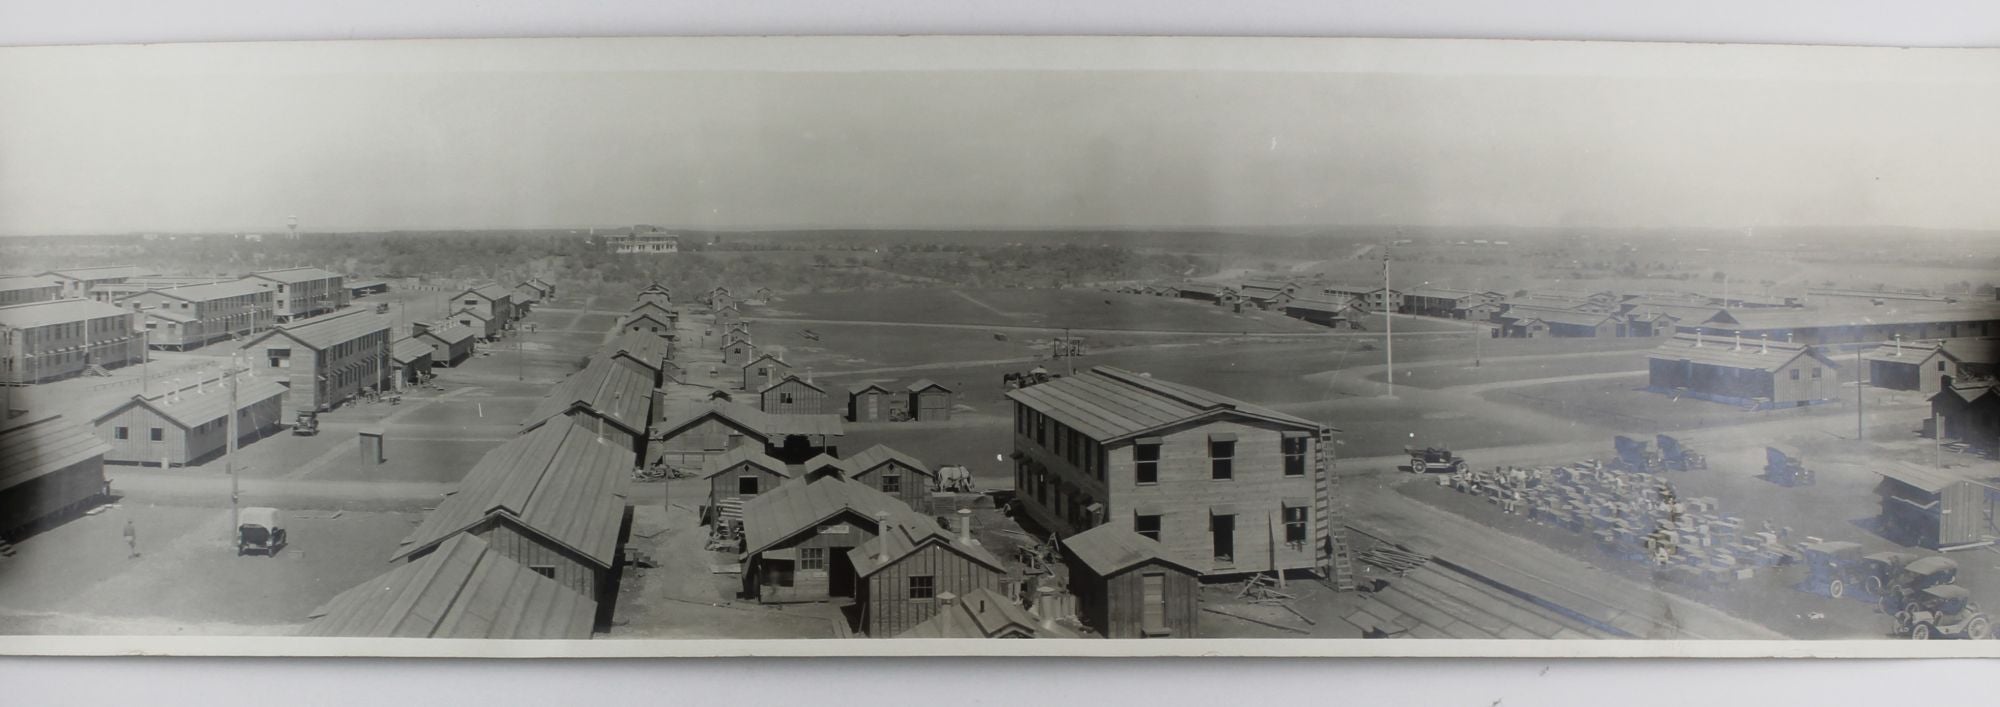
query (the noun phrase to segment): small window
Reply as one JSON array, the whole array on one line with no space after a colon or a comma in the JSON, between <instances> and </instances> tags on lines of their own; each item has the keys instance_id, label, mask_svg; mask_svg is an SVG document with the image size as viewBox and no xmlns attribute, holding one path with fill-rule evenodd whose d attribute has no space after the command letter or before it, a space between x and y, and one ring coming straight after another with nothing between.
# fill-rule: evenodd
<instances>
[{"instance_id":1,"label":"small window","mask_svg":"<svg viewBox=\"0 0 2000 707\"><path fill-rule=\"evenodd\" d=\"M787 392L780 392L779 397L779 402L782 404L791 404L795 402L795 399L793 393Z\"/></svg>"},{"instance_id":2,"label":"small window","mask_svg":"<svg viewBox=\"0 0 2000 707\"><path fill-rule=\"evenodd\" d=\"M1281 440L1281 449L1283 457L1283 475L1288 476L1303 476L1306 471L1307 437L1301 436L1287 436Z\"/></svg>"},{"instance_id":3,"label":"small window","mask_svg":"<svg viewBox=\"0 0 2000 707\"><path fill-rule=\"evenodd\" d=\"M881 475L880 490L888 494L897 494L901 493L901 478L900 474L885 474Z\"/></svg>"},{"instance_id":4,"label":"small window","mask_svg":"<svg viewBox=\"0 0 2000 707\"><path fill-rule=\"evenodd\" d=\"M530 569L546 578L555 579L555 565L529 565Z\"/></svg>"},{"instance_id":5,"label":"small window","mask_svg":"<svg viewBox=\"0 0 2000 707\"><path fill-rule=\"evenodd\" d=\"M1811 372L1811 378L1817 380L1822 378L1822 369L1818 367L1814 367Z\"/></svg>"},{"instance_id":6,"label":"small window","mask_svg":"<svg viewBox=\"0 0 2000 707\"><path fill-rule=\"evenodd\" d=\"M1161 448L1159 444L1135 444L1133 450L1135 469L1135 484L1158 484L1158 473Z\"/></svg>"},{"instance_id":7,"label":"small window","mask_svg":"<svg viewBox=\"0 0 2000 707\"><path fill-rule=\"evenodd\" d=\"M1946 371L1946 362L1941 360L1935 364L1937 371L1942 372Z\"/></svg>"},{"instance_id":8,"label":"small window","mask_svg":"<svg viewBox=\"0 0 2000 707\"><path fill-rule=\"evenodd\" d=\"M1224 440L1212 439L1209 443L1209 449L1211 461L1211 475L1213 480L1228 480L1233 478L1233 456L1236 443L1232 440Z\"/></svg>"},{"instance_id":9,"label":"small window","mask_svg":"<svg viewBox=\"0 0 2000 707\"><path fill-rule=\"evenodd\" d=\"M121 440L125 440L129 439L129 428L124 426L115 427L114 434L115 439Z\"/></svg>"},{"instance_id":10,"label":"small window","mask_svg":"<svg viewBox=\"0 0 2000 707\"><path fill-rule=\"evenodd\" d=\"M163 441L163 429L158 427L152 427L149 432L149 437L151 441Z\"/></svg>"},{"instance_id":11,"label":"small window","mask_svg":"<svg viewBox=\"0 0 2000 707\"><path fill-rule=\"evenodd\" d=\"M759 493L759 478L753 475L747 475L738 478L738 493L742 495L754 495Z\"/></svg>"},{"instance_id":12,"label":"small window","mask_svg":"<svg viewBox=\"0 0 2000 707\"><path fill-rule=\"evenodd\" d=\"M1798 369L1793 369L1789 371L1789 378L1792 380L1801 380L1801 371Z\"/></svg>"},{"instance_id":13,"label":"small window","mask_svg":"<svg viewBox=\"0 0 2000 707\"><path fill-rule=\"evenodd\" d=\"M1308 509L1301 506L1284 506L1282 515L1285 531L1285 543L1296 548L1305 546L1307 539Z\"/></svg>"},{"instance_id":14,"label":"small window","mask_svg":"<svg viewBox=\"0 0 2000 707\"><path fill-rule=\"evenodd\" d=\"M826 548L810 547L799 549L798 569L802 571L824 571L826 567Z\"/></svg>"},{"instance_id":15,"label":"small window","mask_svg":"<svg viewBox=\"0 0 2000 707\"><path fill-rule=\"evenodd\" d=\"M1134 517L1134 531L1138 534L1152 539L1156 541L1160 540L1161 533L1162 517L1156 514L1151 515L1141 514Z\"/></svg>"},{"instance_id":16,"label":"small window","mask_svg":"<svg viewBox=\"0 0 2000 707\"><path fill-rule=\"evenodd\" d=\"M908 578L909 588L908 595L911 600L928 600L935 597L935 577L928 575L915 575Z\"/></svg>"}]
</instances>

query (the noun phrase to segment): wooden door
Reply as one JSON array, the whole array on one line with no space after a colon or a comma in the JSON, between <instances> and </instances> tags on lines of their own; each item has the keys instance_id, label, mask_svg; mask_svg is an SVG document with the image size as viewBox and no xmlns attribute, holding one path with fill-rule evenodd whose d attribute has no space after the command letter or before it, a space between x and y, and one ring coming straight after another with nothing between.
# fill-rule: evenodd
<instances>
[{"instance_id":1,"label":"wooden door","mask_svg":"<svg viewBox=\"0 0 2000 707\"><path fill-rule=\"evenodd\" d=\"M1166 631L1166 610L1165 575L1161 573L1148 573L1141 576L1142 628L1147 635L1156 635Z\"/></svg>"}]
</instances>

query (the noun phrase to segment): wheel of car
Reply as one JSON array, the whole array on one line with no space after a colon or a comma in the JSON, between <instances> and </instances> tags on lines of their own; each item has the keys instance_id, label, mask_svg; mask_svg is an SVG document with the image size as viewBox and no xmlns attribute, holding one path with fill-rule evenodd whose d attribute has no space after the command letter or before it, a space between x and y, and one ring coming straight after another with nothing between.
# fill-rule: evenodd
<instances>
[{"instance_id":1,"label":"wheel of car","mask_svg":"<svg viewBox=\"0 0 2000 707\"><path fill-rule=\"evenodd\" d=\"M1423 473L1426 469L1426 465L1423 459L1419 457L1413 457L1410 461L1410 469L1412 473Z\"/></svg>"},{"instance_id":2,"label":"wheel of car","mask_svg":"<svg viewBox=\"0 0 2000 707\"><path fill-rule=\"evenodd\" d=\"M1910 638L1913 640L1927 640L1933 637L1933 627L1928 623L1918 623L1911 629Z\"/></svg>"},{"instance_id":3,"label":"wheel of car","mask_svg":"<svg viewBox=\"0 0 2000 707\"><path fill-rule=\"evenodd\" d=\"M1831 581L1828 586L1828 593L1830 597L1838 599L1844 597L1845 589L1845 585L1843 581L1836 579Z\"/></svg>"},{"instance_id":4,"label":"wheel of car","mask_svg":"<svg viewBox=\"0 0 2000 707\"><path fill-rule=\"evenodd\" d=\"M1968 622L1965 630L1967 639L1982 640L1992 637L1990 621L1984 616L1976 616Z\"/></svg>"},{"instance_id":5,"label":"wheel of car","mask_svg":"<svg viewBox=\"0 0 2000 707\"><path fill-rule=\"evenodd\" d=\"M1884 588L1881 578L1873 576L1864 578L1864 588L1870 595L1880 596Z\"/></svg>"}]
</instances>

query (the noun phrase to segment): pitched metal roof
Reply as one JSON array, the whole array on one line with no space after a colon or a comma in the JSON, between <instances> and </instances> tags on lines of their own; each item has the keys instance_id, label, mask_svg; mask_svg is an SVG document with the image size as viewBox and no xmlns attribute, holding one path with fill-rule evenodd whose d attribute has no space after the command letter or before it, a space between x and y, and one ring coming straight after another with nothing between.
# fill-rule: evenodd
<instances>
[{"instance_id":1,"label":"pitched metal roof","mask_svg":"<svg viewBox=\"0 0 2000 707\"><path fill-rule=\"evenodd\" d=\"M1934 494L1938 494L1956 484L1968 482L1999 490L1991 481L1969 470L1957 469L1942 469L1901 461L1878 462L1870 466L1879 475Z\"/></svg>"},{"instance_id":2,"label":"pitched metal roof","mask_svg":"<svg viewBox=\"0 0 2000 707\"><path fill-rule=\"evenodd\" d=\"M595 601L500 554L478 537L460 534L448 539L434 552L338 594L308 617L314 619L301 633L308 636L509 639L587 639L591 635L597 609Z\"/></svg>"},{"instance_id":3,"label":"pitched metal roof","mask_svg":"<svg viewBox=\"0 0 2000 707\"><path fill-rule=\"evenodd\" d=\"M130 318L133 313L129 310L89 299L74 298L51 300L4 306L0 306L0 327L29 328L120 316Z\"/></svg>"},{"instance_id":4,"label":"pitched metal roof","mask_svg":"<svg viewBox=\"0 0 2000 707\"><path fill-rule=\"evenodd\" d=\"M743 368L749 368L767 360L777 364L787 369L793 368L791 365L771 352L763 352L758 356L749 360L740 367Z\"/></svg>"},{"instance_id":5,"label":"pitched metal roof","mask_svg":"<svg viewBox=\"0 0 2000 707\"><path fill-rule=\"evenodd\" d=\"M749 463L781 476L790 478L792 474L786 464L765 454L760 445L741 445L718 455L710 455L704 460L702 478L711 478L743 463Z\"/></svg>"},{"instance_id":6,"label":"pitched metal roof","mask_svg":"<svg viewBox=\"0 0 2000 707\"><path fill-rule=\"evenodd\" d=\"M2000 361L2000 338L1962 338L1942 340L1940 345L1946 355L1961 363L1982 364L1992 364Z\"/></svg>"},{"instance_id":7,"label":"pitched metal roof","mask_svg":"<svg viewBox=\"0 0 2000 707\"><path fill-rule=\"evenodd\" d=\"M928 388L935 387L943 390L947 392L952 392L951 388L927 379L920 379L906 386L905 391L913 393L920 392Z\"/></svg>"},{"instance_id":8,"label":"pitched metal roof","mask_svg":"<svg viewBox=\"0 0 2000 707\"><path fill-rule=\"evenodd\" d=\"M312 281L339 278L344 278L343 275L318 268L309 266L256 272L251 273L244 279L255 278L260 278L288 284L293 284Z\"/></svg>"},{"instance_id":9,"label":"pitched metal roof","mask_svg":"<svg viewBox=\"0 0 2000 707\"><path fill-rule=\"evenodd\" d=\"M238 281L184 286L156 286L148 288L145 292L153 292L178 299L195 302L207 301L270 292L265 288L254 283Z\"/></svg>"},{"instance_id":10,"label":"pitched metal roof","mask_svg":"<svg viewBox=\"0 0 2000 707\"><path fill-rule=\"evenodd\" d=\"M496 283L489 282L468 288L453 296L456 298L461 295L472 294L494 301L510 298L513 291Z\"/></svg>"},{"instance_id":11,"label":"pitched metal roof","mask_svg":"<svg viewBox=\"0 0 2000 707\"><path fill-rule=\"evenodd\" d=\"M1474 291L1441 287L1418 287L1407 291L1407 296L1444 299L1460 299L1470 297L1480 297L1481 293Z\"/></svg>"},{"instance_id":12,"label":"pitched metal roof","mask_svg":"<svg viewBox=\"0 0 2000 707\"><path fill-rule=\"evenodd\" d=\"M1989 303L1970 306L1940 306L1919 304L1846 311L1799 309L1737 311L1731 314L1738 324L1731 326L1718 324L1716 328L1746 331L1924 323L2000 321L2000 306Z\"/></svg>"},{"instance_id":13,"label":"pitched metal roof","mask_svg":"<svg viewBox=\"0 0 2000 707\"><path fill-rule=\"evenodd\" d=\"M894 392L885 384L878 382L871 382L848 387L850 395L857 395L865 393L870 390L874 390L886 393L890 393Z\"/></svg>"},{"instance_id":14,"label":"pitched metal roof","mask_svg":"<svg viewBox=\"0 0 2000 707\"><path fill-rule=\"evenodd\" d=\"M809 481L799 480L781 485L776 490L758 495L745 502L742 512L746 554L756 554L800 532L817 528L820 524L844 513L855 513L870 519L885 511L894 518L913 523L926 520L900 500L860 483L834 477L827 477Z\"/></svg>"},{"instance_id":15,"label":"pitched metal roof","mask_svg":"<svg viewBox=\"0 0 2000 707\"><path fill-rule=\"evenodd\" d=\"M899 638L927 638L982 639L999 637L1010 628L1036 637L1075 637L1074 633L1065 629L1051 631L1040 626L1033 614L987 587L977 587L953 599L950 605L941 607L932 617L895 636Z\"/></svg>"},{"instance_id":16,"label":"pitched metal roof","mask_svg":"<svg viewBox=\"0 0 2000 707\"><path fill-rule=\"evenodd\" d=\"M812 389L821 393L825 393L826 389L810 381L796 375L788 374L780 379L761 389L760 394L774 390L790 383L797 383Z\"/></svg>"},{"instance_id":17,"label":"pitched metal roof","mask_svg":"<svg viewBox=\"0 0 2000 707\"><path fill-rule=\"evenodd\" d=\"M477 333L469 327L453 325L442 327L432 327L415 337L429 336L449 345L455 345L477 337Z\"/></svg>"},{"instance_id":18,"label":"pitched metal roof","mask_svg":"<svg viewBox=\"0 0 2000 707\"><path fill-rule=\"evenodd\" d=\"M892 512L890 527L882 529L876 537L850 550L849 555L858 577L867 577L927 547L940 547L984 565L997 573L1005 572L1005 564L990 551L975 542L965 542L943 528L934 519L905 507L903 513Z\"/></svg>"},{"instance_id":19,"label":"pitched metal roof","mask_svg":"<svg viewBox=\"0 0 2000 707\"><path fill-rule=\"evenodd\" d=\"M413 337L396 340L391 347L391 355L393 360L400 363L409 363L424 357L433 355L433 348L429 345Z\"/></svg>"},{"instance_id":20,"label":"pitched metal roof","mask_svg":"<svg viewBox=\"0 0 2000 707\"><path fill-rule=\"evenodd\" d=\"M161 308L134 311L144 317L161 319L171 322L184 324L199 321L195 316Z\"/></svg>"},{"instance_id":21,"label":"pitched metal roof","mask_svg":"<svg viewBox=\"0 0 2000 707\"><path fill-rule=\"evenodd\" d=\"M492 321L494 317L470 308L462 308L453 312L451 316L466 315L485 321Z\"/></svg>"},{"instance_id":22,"label":"pitched metal roof","mask_svg":"<svg viewBox=\"0 0 2000 707\"><path fill-rule=\"evenodd\" d=\"M625 503L618 491L620 480L632 471L632 449L604 440L570 419L559 419L534 429L488 452L467 474L456 493L446 498L407 539L391 559L399 559L468 529L490 517L499 516L607 568L612 566Z\"/></svg>"},{"instance_id":23,"label":"pitched metal roof","mask_svg":"<svg viewBox=\"0 0 2000 707\"><path fill-rule=\"evenodd\" d=\"M851 455L844 460L846 468L854 475L860 475L891 461L895 461L923 475L935 477L937 473L930 469L922 460L882 444L877 444L856 454Z\"/></svg>"},{"instance_id":24,"label":"pitched metal roof","mask_svg":"<svg viewBox=\"0 0 2000 707\"><path fill-rule=\"evenodd\" d=\"M134 397L95 418L93 422L101 422L134 406L144 407L183 428L190 428L225 418L228 414L230 394L225 383L219 379L205 382L201 387L183 389L171 394ZM288 388L275 379L238 376L237 406L239 411L286 394Z\"/></svg>"},{"instance_id":25,"label":"pitched metal roof","mask_svg":"<svg viewBox=\"0 0 2000 707\"><path fill-rule=\"evenodd\" d=\"M668 357L670 348L665 340L653 333L632 331L621 331L612 341L600 350L599 355L608 358L624 353L650 368L659 369Z\"/></svg>"},{"instance_id":26,"label":"pitched metal roof","mask_svg":"<svg viewBox=\"0 0 2000 707\"><path fill-rule=\"evenodd\" d=\"M1101 577L1108 577L1145 562L1159 561L1196 574L1202 572L1192 560L1176 555L1160 542L1139 534L1120 524L1104 524L1061 540L1062 547Z\"/></svg>"},{"instance_id":27,"label":"pitched metal roof","mask_svg":"<svg viewBox=\"0 0 2000 707\"><path fill-rule=\"evenodd\" d=\"M637 432L644 433L649 422L653 386L651 378L605 357L592 360L583 370L570 375L554 386L523 422L524 427L530 428L567 413L579 405L589 408L598 416Z\"/></svg>"},{"instance_id":28,"label":"pitched metal roof","mask_svg":"<svg viewBox=\"0 0 2000 707\"><path fill-rule=\"evenodd\" d=\"M1517 320L1537 320L1552 324L1560 324L1576 326L1597 327L1615 319L1615 315L1577 311L1519 308L1510 308L1506 317Z\"/></svg>"},{"instance_id":29,"label":"pitched metal roof","mask_svg":"<svg viewBox=\"0 0 2000 707\"><path fill-rule=\"evenodd\" d=\"M292 339L317 350L323 350L337 344L363 338L379 332L386 334L392 327L391 321L385 316L378 316L368 309L355 308L349 310L281 325L244 343L240 348L249 348L270 337L281 336Z\"/></svg>"},{"instance_id":30,"label":"pitched metal roof","mask_svg":"<svg viewBox=\"0 0 2000 707\"><path fill-rule=\"evenodd\" d=\"M732 402L720 400L678 401L669 404L656 428L664 433L671 434L711 415L730 420L738 426L765 436L810 435L844 436L843 418L833 414L773 414Z\"/></svg>"},{"instance_id":31,"label":"pitched metal roof","mask_svg":"<svg viewBox=\"0 0 2000 707\"><path fill-rule=\"evenodd\" d=\"M1293 300L1285 305L1284 309L1288 311L1293 310L1339 314L1349 310L1353 301L1336 301L1316 299L1299 298Z\"/></svg>"},{"instance_id":32,"label":"pitched metal roof","mask_svg":"<svg viewBox=\"0 0 2000 707\"><path fill-rule=\"evenodd\" d=\"M10 291L28 289L59 287L59 283L50 276L41 275L0 276L0 291Z\"/></svg>"},{"instance_id":33,"label":"pitched metal roof","mask_svg":"<svg viewBox=\"0 0 2000 707\"><path fill-rule=\"evenodd\" d=\"M1834 369L1840 366L1813 347L1772 341L1766 350L1763 341L1743 342L1739 348L1734 338L1702 337L1700 346L1695 346L1696 338L1689 336L1677 336L1672 340L1647 354L1649 358L1741 369L1767 371L1777 370L1801 356L1814 356Z\"/></svg>"},{"instance_id":34,"label":"pitched metal roof","mask_svg":"<svg viewBox=\"0 0 2000 707\"><path fill-rule=\"evenodd\" d=\"M1318 423L1186 385L1159 380L1109 366L1095 366L1087 372L1007 392L1007 396L1101 442L1110 442L1178 423L1219 414L1232 414L1310 430L1320 429Z\"/></svg>"},{"instance_id":35,"label":"pitched metal roof","mask_svg":"<svg viewBox=\"0 0 2000 707\"><path fill-rule=\"evenodd\" d=\"M5 490L26 482L61 470L94 457L101 457L112 448L85 427L72 423L58 414L40 418L11 421L0 431L0 490Z\"/></svg>"}]
</instances>

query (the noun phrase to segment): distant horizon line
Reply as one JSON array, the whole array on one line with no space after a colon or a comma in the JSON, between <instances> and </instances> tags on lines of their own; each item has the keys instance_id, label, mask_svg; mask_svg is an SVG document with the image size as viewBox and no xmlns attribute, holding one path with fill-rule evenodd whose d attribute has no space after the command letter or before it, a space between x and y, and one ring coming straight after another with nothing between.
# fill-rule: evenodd
<instances>
[{"instance_id":1,"label":"distant horizon line","mask_svg":"<svg viewBox=\"0 0 2000 707\"><path fill-rule=\"evenodd\" d=\"M1758 231L1895 230L1947 233L2000 233L2000 227L1946 227L1887 224L1714 226L1702 225L1446 225L1375 223L1267 225L1185 225L949 226L669 226L641 223L597 225L404 227L323 229L301 230L298 235L351 235L420 232L466 233L477 232L503 232L625 230L640 226L656 228L663 232L767 234L771 233L854 232L984 232L1009 233L1089 232L1240 233L1246 235L1279 235L1310 236L1316 231L1387 229L1412 229L1415 235L1436 231L1508 230L1513 231L1675 231L1753 234ZM282 226L278 229L149 230L22 233L0 233L0 239L29 238L181 236L288 236L290 232ZM1271 232L1298 231L1290 234Z\"/></svg>"}]
</instances>

